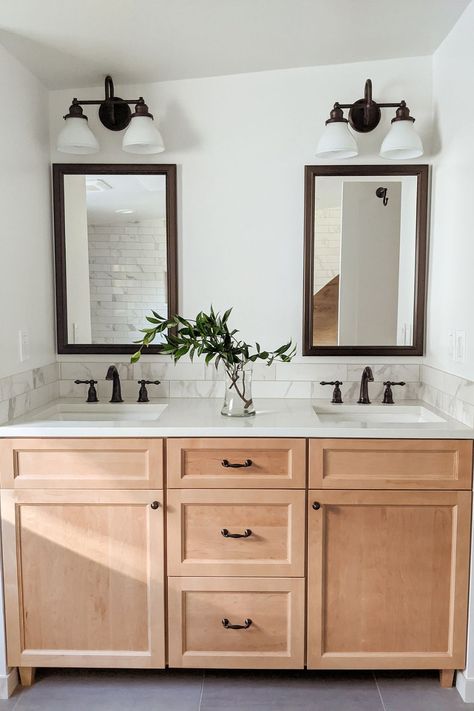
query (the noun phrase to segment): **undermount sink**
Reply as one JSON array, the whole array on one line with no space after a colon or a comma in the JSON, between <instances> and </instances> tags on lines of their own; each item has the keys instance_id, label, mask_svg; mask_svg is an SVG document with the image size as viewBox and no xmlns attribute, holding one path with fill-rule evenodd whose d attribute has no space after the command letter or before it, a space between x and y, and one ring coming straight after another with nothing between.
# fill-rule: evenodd
<instances>
[{"instance_id":1,"label":"undermount sink","mask_svg":"<svg viewBox=\"0 0 474 711\"><path fill-rule=\"evenodd\" d=\"M446 420L422 405L354 405L333 404L329 405L317 405L313 408L320 422L330 424L347 424L347 426L373 427L398 424L404 425L411 424L436 423L446 423Z\"/></svg>"},{"instance_id":2,"label":"undermount sink","mask_svg":"<svg viewBox=\"0 0 474 711\"><path fill-rule=\"evenodd\" d=\"M92 403L84 404L58 403L40 413L35 423L38 424L38 420L49 424L59 422L101 423L132 422L150 422L157 421L167 407L167 404L161 404L145 403L141 404L113 403Z\"/></svg>"}]
</instances>

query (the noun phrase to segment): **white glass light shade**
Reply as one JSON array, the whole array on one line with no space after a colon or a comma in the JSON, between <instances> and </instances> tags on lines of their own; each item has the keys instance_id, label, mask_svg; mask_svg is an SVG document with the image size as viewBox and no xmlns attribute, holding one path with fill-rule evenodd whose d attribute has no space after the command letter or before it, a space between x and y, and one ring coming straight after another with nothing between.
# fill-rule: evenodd
<instances>
[{"instance_id":1,"label":"white glass light shade","mask_svg":"<svg viewBox=\"0 0 474 711\"><path fill-rule=\"evenodd\" d=\"M399 120L392 122L391 127L382 144L380 151L381 157L393 160L403 160L416 158L423 155L423 147L422 142L414 127L412 120Z\"/></svg>"},{"instance_id":2,"label":"white glass light shade","mask_svg":"<svg viewBox=\"0 0 474 711\"><path fill-rule=\"evenodd\" d=\"M97 139L89 128L87 119L73 116L65 119L65 124L59 134L57 142L57 150L64 153L75 154L91 154L99 151L99 145Z\"/></svg>"},{"instance_id":3,"label":"white glass light shade","mask_svg":"<svg viewBox=\"0 0 474 711\"><path fill-rule=\"evenodd\" d=\"M338 159L352 158L358 155L358 149L356 141L354 137L350 132L346 121L335 121L327 123L321 136L317 147L316 156L321 158Z\"/></svg>"},{"instance_id":4,"label":"white glass light shade","mask_svg":"<svg viewBox=\"0 0 474 711\"><path fill-rule=\"evenodd\" d=\"M165 149L162 137L153 120L150 116L141 116L137 115L132 117L130 124L123 138L122 147L125 152L140 154L153 154L163 152Z\"/></svg>"}]
</instances>

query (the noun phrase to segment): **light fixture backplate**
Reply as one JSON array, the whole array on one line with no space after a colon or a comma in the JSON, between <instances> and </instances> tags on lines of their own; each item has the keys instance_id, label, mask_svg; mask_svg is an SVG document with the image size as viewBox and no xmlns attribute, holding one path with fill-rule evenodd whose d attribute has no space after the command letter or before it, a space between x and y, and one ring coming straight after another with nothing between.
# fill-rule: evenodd
<instances>
[{"instance_id":1,"label":"light fixture backplate","mask_svg":"<svg viewBox=\"0 0 474 711\"><path fill-rule=\"evenodd\" d=\"M127 103L119 103L123 101L118 97L114 97L113 99L102 102L99 108L99 119L104 126L110 130L115 131L120 131L126 129L131 120L131 109Z\"/></svg>"},{"instance_id":2,"label":"light fixture backplate","mask_svg":"<svg viewBox=\"0 0 474 711\"><path fill-rule=\"evenodd\" d=\"M348 116L349 123L354 130L361 133L367 133L376 128L380 121L381 117L381 111L380 107L375 101L371 100L367 101L367 98L357 100L351 107Z\"/></svg>"}]
</instances>

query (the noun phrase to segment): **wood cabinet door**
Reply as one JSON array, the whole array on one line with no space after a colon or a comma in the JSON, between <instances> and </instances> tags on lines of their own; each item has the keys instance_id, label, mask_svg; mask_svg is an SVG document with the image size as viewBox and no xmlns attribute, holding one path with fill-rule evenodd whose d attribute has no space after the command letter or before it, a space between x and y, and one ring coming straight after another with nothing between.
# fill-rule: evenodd
<instances>
[{"instance_id":1,"label":"wood cabinet door","mask_svg":"<svg viewBox=\"0 0 474 711\"><path fill-rule=\"evenodd\" d=\"M9 666L164 667L164 638L163 491L92 491L50 490L14 491L2 491L2 522L8 660Z\"/></svg>"},{"instance_id":2,"label":"wood cabinet door","mask_svg":"<svg viewBox=\"0 0 474 711\"><path fill-rule=\"evenodd\" d=\"M308 654L308 668L463 668L465 659L470 533L471 492L310 491L309 501Z\"/></svg>"}]
</instances>

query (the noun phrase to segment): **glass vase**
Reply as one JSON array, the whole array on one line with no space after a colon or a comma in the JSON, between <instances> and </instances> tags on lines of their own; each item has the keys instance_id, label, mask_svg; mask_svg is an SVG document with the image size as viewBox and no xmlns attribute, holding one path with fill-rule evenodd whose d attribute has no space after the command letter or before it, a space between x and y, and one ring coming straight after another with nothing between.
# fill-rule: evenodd
<instances>
[{"instance_id":1,"label":"glass vase","mask_svg":"<svg viewBox=\"0 0 474 711\"><path fill-rule=\"evenodd\" d=\"M224 403L221 412L222 415L233 417L246 417L255 415L255 410L252 397L252 368L251 364L241 364L225 369L225 392Z\"/></svg>"}]
</instances>

